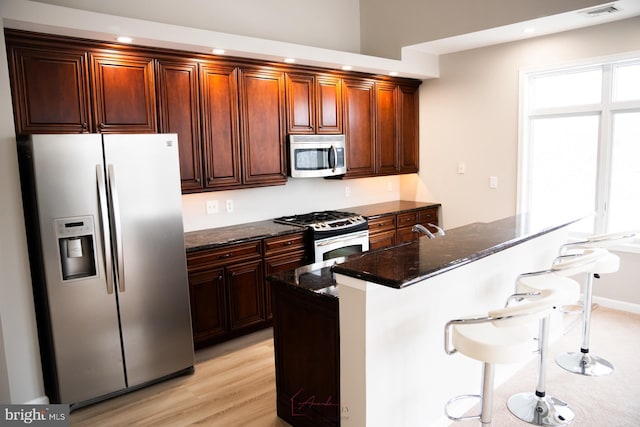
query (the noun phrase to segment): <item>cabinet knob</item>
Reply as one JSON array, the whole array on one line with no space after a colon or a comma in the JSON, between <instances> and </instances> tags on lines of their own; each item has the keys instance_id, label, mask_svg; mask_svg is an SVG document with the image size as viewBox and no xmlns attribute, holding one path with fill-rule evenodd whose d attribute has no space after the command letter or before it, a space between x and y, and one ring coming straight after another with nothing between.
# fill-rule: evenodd
<instances>
[{"instance_id":1,"label":"cabinet knob","mask_svg":"<svg viewBox=\"0 0 640 427\"><path fill-rule=\"evenodd\" d=\"M211 177L207 177L207 182L211 183L212 181L213 183L213 178Z\"/></svg>"},{"instance_id":2,"label":"cabinet knob","mask_svg":"<svg viewBox=\"0 0 640 427\"><path fill-rule=\"evenodd\" d=\"M87 130L88 126L87 122L83 122L81 125L81 126L83 130Z\"/></svg>"},{"instance_id":3,"label":"cabinet knob","mask_svg":"<svg viewBox=\"0 0 640 427\"><path fill-rule=\"evenodd\" d=\"M195 181L197 184L200 184L201 181L200 178L196 178Z\"/></svg>"}]
</instances>

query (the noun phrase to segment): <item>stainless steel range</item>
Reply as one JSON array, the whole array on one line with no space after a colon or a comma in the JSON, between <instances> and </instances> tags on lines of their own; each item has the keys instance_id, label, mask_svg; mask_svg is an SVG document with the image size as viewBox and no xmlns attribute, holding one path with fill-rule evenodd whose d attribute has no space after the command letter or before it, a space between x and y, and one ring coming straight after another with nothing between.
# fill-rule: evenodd
<instances>
[{"instance_id":1,"label":"stainless steel range","mask_svg":"<svg viewBox=\"0 0 640 427\"><path fill-rule=\"evenodd\" d=\"M313 234L315 258L314 262L318 262L369 250L369 236L367 219L355 213L340 211L323 211L277 218L275 222L309 227Z\"/></svg>"}]
</instances>

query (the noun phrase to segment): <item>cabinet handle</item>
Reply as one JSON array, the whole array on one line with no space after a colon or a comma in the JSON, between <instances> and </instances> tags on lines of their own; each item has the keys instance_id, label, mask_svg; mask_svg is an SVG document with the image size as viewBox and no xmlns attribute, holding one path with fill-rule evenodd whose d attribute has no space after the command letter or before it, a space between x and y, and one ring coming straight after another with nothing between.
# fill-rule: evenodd
<instances>
[{"instance_id":1,"label":"cabinet handle","mask_svg":"<svg viewBox=\"0 0 640 427\"><path fill-rule=\"evenodd\" d=\"M219 256L218 259L222 259L227 258L233 255L231 254L233 253L226 253L224 254Z\"/></svg>"}]
</instances>

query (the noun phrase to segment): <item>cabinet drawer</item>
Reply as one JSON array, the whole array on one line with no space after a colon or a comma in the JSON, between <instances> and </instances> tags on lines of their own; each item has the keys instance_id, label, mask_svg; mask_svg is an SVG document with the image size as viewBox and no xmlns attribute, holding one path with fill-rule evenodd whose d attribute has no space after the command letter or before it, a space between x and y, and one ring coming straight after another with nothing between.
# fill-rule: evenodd
<instances>
[{"instance_id":1,"label":"cabinet drawer","mask_svg":"<svg viewBox=\"0 0 640 427\"><path fill-rule=\"evenodd\" d=\"M304 233L296 233L282 236L264 239L263 243L264 255L266 257L298 250L303 250L305 247L305 237Z\"/></svg>"},{"instance_id":2,"label":"cabinet drawer","mask_svg":"<svg viewBox=\"0 0 640 427\"><path fill-rule=\"evenodd\" d=\"M419 222L419 218L418 211L414 211L414 212L405 213L397 215L397 224L398 228L416 224Z\"/></svg>"},{"instance_id":3,"label":"cabinet drawer","mask_svg":"<svg viewBox=\"0 0 640 427\"><path fill-rule=\"evenodd\" d=\"M374 219L368 221L369 229L369 233L373 234L390 230L394 230L396 226L396 215L389 215L378 218Z\"/></svg>"},{"instance_id":4,"label":"cabinet drawer","mask_svg":"<svg viewBox=\"0 0 640 427\"><path fill-rule=\"evenodd\" d=\"M396 243L396 230L390 230L388 231L383 231L378 233L374 233L369 235L369 249L374 250L394 246Z\"/></svg>"},{"instance_id":5,"label":"cabinet drawer","mask_svg":"<svg viewBox=\"0 0 640 427\"><path fill-rule=\"evenodd\" d=\"M420 220L419 222L424 224L428 223L432 223L436 225L438 225L438 213L437 208L428 208L430 209L425 209L421 211L420 212Z\"/></svg>"},{"instance_id":6,"label":"cabinet drawer","mask_svg":"<svg viewBox=\"0 0 640 427\"><path fill-rule=\"evenodd\" d=\"M219 266L253 259L261 257L261 240L247 243L226 246L219 248L188 253L187 256L187 266L189 271L207 268L213 266Z\"/></svg>"}]
</instances>

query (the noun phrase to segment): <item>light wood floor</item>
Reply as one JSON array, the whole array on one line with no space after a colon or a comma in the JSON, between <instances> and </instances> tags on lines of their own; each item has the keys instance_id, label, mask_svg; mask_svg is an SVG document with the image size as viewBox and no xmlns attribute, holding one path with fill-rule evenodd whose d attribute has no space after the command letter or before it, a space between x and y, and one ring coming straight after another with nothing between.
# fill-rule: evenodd
<instances>
[{"instance_id":1,"label":"light wood floor","mask_svg":"<svg viewBox=\"0 0 640 427\"><path fill-rule=\"evenodd\" d=\"M276 417L275 374L272 329L267 329L250 335L196 352L195 374L173 379L72 412L70 424L74 426L175 426L200 425L207 426L225 426L285 427L290 425Z\"/></svg>"}]
</instances>

